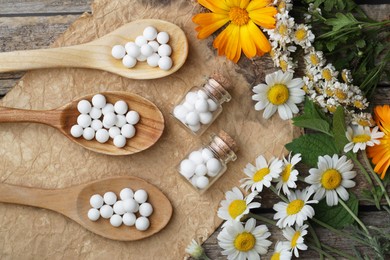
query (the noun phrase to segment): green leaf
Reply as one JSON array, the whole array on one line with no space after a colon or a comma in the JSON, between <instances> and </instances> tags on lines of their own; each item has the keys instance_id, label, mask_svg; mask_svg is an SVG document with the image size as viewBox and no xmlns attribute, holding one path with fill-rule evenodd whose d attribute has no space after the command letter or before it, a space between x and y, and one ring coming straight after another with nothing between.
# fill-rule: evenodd
<instances>
[{"instance_id":1,"label":"green leaf","mask_svg":"<svg viewBox=\"0 0 390 260\"><path fill-rule=\"evenodd\" d=\"M343 206L339 204L331 207L326 204L326 197L317 204L313 206L315 213L315 218L337 229L341 229L345 227L354 223L353 217L345 210ZM357 215L358 213L358 208L359 202L356 196L353 193L349 193L350 197L348 201L345 202L348 207Z\"/></svg>"},{"instance_id":2,"label":"green leaf","mask_svg":"<svg viewBox=\"0 0 390 260\"><path fill-rule=\"evenodd\" d=\"M300 119L295 121L292 123L296 126L304 128L309 129L315 130L326 134L329 134L330 130L330 126L328 122L322 119Z\"/></svg>"},{"instance_id":3,"label":"green leaf","mask_svg":"<svg viewBox=\"0 0 390 260\"><path fill-rule=\"evenodd\" d=\"M332 31L338 31L347 27L349 27L358 23L358 22L355 18L351 13L344 14L340 13L336 13L335 18L326 19L325 24L333 26Z\"/></svg>"},{"instance_id":4,"label":"green leaf","mask_svg":"<svg viewBox=\"0 0 390 260\"><path fill-rule=\"evenodd\" d=\"M335 48L337 46L337 42L335 41L328 41L327 43L326 41L326 46L328 50L328 51L332 52Z\"/></svg>"},{"instance_id":5,"label":"green leaf","mask_svg":"<svg viewBox=\"0 0 390 260\"><path fill-rule=\"evenodd\" d=\"M346 131L345 119L344 110L342 106L338 106L334 114L333 115L333 131L334 141L335 145L339 152L340 153L342 153L344 149L344 146L349 142L347 138L346 137Z\"/></svg>"},{"instance_id":6,"label":"green leaf","mask_svg":"<svg viewBox=\"0 0 390 260\"><path fill-rule=\"evenodd\" d=\"M293 141L285 145L286 149L293 152L294 154L299 153L302 155L302 162L312 167L317 167L318 156L338 154L338 151L333 142L333 138L325 134L319 133L317 134L306 134L294 139Z\"/></svg>"}]
</instances>

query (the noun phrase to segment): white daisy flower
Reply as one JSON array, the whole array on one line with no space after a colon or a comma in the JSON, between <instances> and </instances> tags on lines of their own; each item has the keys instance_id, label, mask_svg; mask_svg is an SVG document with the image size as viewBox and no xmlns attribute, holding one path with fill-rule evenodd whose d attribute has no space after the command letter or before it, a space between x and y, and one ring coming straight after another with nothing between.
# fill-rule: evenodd
<instances>
[{"instance_id":1,"label":"white daisy flower","mask_svg":"<svg viewBox=\"0 0 390 260\"><path fill-rule=\"evenodd\" d=\"M226 200L222 200L220 204L222 206L218 210L217 214L221 219L228 220L225 224L231 221L238 221L245 215L249 213L250 209L258 208L262 205L258 202L252 202L253 200L258 194L257 192L253 192L245 198L240 190L236 186L231 191L227 191L225 194Z\"/></svg>"},{"instance_id":2,"label":"white daisy flower","mask_svg":"<svg viewBox=\"0 0 390 260\"><path fill-rule=\"evenodd\" d=\"M352 76L351 71L347 69L343 69L341 75L342 78L344 82L349 84L352 83L353 79Z\"/></svg>"},{"instance_id":3,"label":"white daisy flower","mask_svg":"<svg viewBox=\"0 0 390 260\"><path fill-rule=\"evenodd\" d=\"M244 178L239 182L244 183L240 186L248 191L250 188L252 192L256 190L257 192L261 192L264 186L268 188L271 186L271 180L278 178L280 173L282 172L283 162L275 158L273 158L267 163L266 159L261 155L256 158L256 166L249 163L245 167L244 172L249 178Z\"/></svg>"},{"instance_id":4,"label":"white daisy flower","mask_svg":"<svg viewBox=\"0 0 390 260\"><path fill-rule=\"evenodd\" d=\"M204 250L201 245L197 243L193 238L191 242L187 247L186 246L185 252L191 256L192 257L196 259L209 259L205 254Z\"/></svg>"},{"instance_id":5,"label":"white daisy flower","mask_svg":"<svg viewBox=\"0 0 390 260\"><path fill-rule=\"evenodd\" d=\"M335 68L331 63L328 63L321 71L321 78L328 82L331 81L333 82L336 81L336 80L338 73Z\"/></svg>"},{"instance_id":6,"label":"white daisy flower","mask_svg":"<svg viewBox=\"0 0 390 260\"><path fill-rule=\"evenodd\" d=\"M368 146L373 146L377 144L380 144L380 140L377 140L384 136L383 132L378 131L378 126L374 127L371 131L369 126L364 127L360 125L352 127L348 126L346 134L347 140L348 138L349 143L346 144L344 148L344 152L348 152L352 150L354 154L355 153L356 153L360 150L365 150L367 145Z\"/></svg>"},{"instance_id":7,"label":"white daisy flower","mask_svg":"<svg viewBox=\"0 0 390 260\"><path fill-rule=\"evenodd\" d=\"M295 226L295 229L291 227L286 227L283 231L283 236L289 241L289 245L290 249L294 252L295 257L299 257L299 254L298 249L301 250L307 250L308 246L304 244L304 239L303 237L308 233L306 229L309 227L306 224L302 226Z\"/></svg>"},{"instance_id":8,"label":"white daisy flower","mask_svg":"<svg viewBox=\"0 0 390 260\"><path fill-rule=\"evenodd\" d=\"M309 170L309 176L305 178L305 183L311 184L310 189L315 193L313 198L316 200L320 200L326 197L326 202L328 206L333 206L338 204L338 196L345 201L349 200L349 195L346 188L351 188L355 186L355 182L351 179L356 176L356 172L352 171L353 167L353 163L344 156L340 157L336 154L331 157L328 155L318 157L318 168L313 168Z\"/></svg>"},{"instance_id":9,"label":"white daisy flower","mask_svg":"<svg viewBox=\"0 0 390 260\"><path fill-rule=\"evenodd\" d=\"M227 259L232 260L236 259L239 260L243 260L247 259L252 260L260 260L260 255L263 255L267 253L268 249L272 242L266 239L271 235L268 230L267 226L263 225L256 226L256 221L252 218L246 222L245 226L239 222L233 222L229 225L225 226L223 230L219 234L217 238L219 246L223 249L222 254L227 256Z\"/></svg>"},{"instance_id":10,"label":"white daisy flower","mask_svg":"<svg viewBox=\"0 0 390 260\"><path fill-rule=\"evenodd\" d=\"M288 203L283 202L279 202L272 207L277 212L272 219L278 220L276 224L278 227L283 228L287 226L291 226L295 224L295 223L300 226L304 224L302 223L309 218L313 217L315 213L313 208L309 204L318 203L318 200L309 200L311 196L314 192L310 189L305 189L301 191L297 190L289 195L288 196Z\"/></svg>"},{"instance_id":11,"label":"white daisy flower","mask_svg":"<svg viewBox=\"0 0 390 260\"><path fill-rule=\"evenodd\" d=\"M321 51L317 51L313 48L309 48L308 50L307 48L307 53L304 57L305 63L309 66L315 67L318 68L322 67L325 64L326 60L324 57L323 52Z\"/></svg>"},{"instance_id":12,"label":"white daisy flower","mask_svg":"<svg viewBox=\"0 0 390 260\"><path fill-rule=\"evenodd\" d=\"M300 24L295 26L293 36L293 40L296 44L301 46L304 48L310 47L312 42L314 41L315 37L311 30L309 26L304 24Z\"/></svg>"},{"instance_id":13,"label":"white daisy flower","mask_svg":"<svg viewBox=\"0 0 390 260\"><path fill-rule=\"evenodd\" d=\"M297 177L299 173L294 167L297 163L301 161L301 154L295 154L292 158L291 155L291 151L288 157L288 159L284 158L283 159L284 164L282 173L281 173L279 177L276 181L278 181L276 188L280 194L280 190L282 189L284 194L289 196L290 192L289 188L295 188L297 187L296 182L299 178Z\"/></svg>"},{"instance_id":14,"label":"white daisy flower","mask_svg":"<svg viewBox=\"0 0 390 260\"><path fill-rule=\"evenodd\" d=\"M353 112L349 115L351 118L351 123L353 126L357 126L360 125L364 127L368 126L371 127L375 125L375 123L372 117L372 114L370 113L366 113L362 112L358 113L353 113Z\"/></svg>"},{"instance_id":15,"label":"white daisy flower","mask_svg":"<svg viewBox=\"0 0 390 260\"><path fill-rule=\"evenodd\" d=\"M291 249L289 241L278 241L275 246L274 252L270 259L271 260L290 260L292 257L292 252L289 250Z\"/></svg>"},{"instance_id":16,"label":"white daisy flower","mask_svg":"<svg viewBox=\"0 0 390 260\"><path fill-rule=\"evenodd\" d=\"M263 110L264 108L263 117L266 119L270 118L277 110L280 117L284 120L291 119L295 113L300 112L296 104L301 103L304 99L305 93L302 89L304 84L301 78L292 79L294 74L289 72L284 73L279 70L279 71L266 75L265 80L267 84L259 84L253 87L253 92L255 93L252 97L253 100L258 101L255 105L255 110Z\"/></svg>"}]
</instances>

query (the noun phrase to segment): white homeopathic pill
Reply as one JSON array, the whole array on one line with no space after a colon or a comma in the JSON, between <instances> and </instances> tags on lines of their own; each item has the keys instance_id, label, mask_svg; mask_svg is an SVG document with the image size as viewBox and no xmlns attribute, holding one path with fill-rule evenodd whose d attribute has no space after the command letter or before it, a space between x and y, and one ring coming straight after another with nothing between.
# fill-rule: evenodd
<instances>
[{"instance_id":1,"label":"white homeopathic pill","mask_svg":"<svg viewBox=\"0 0 390 260\"><path fill-rule=\"evenodd\" d=\"M152 40L156 39L158 33L155 27L151 26L147 26L144 30L143 32L143 36L149 41L153 41Z\"/></svg>"},{"instance_id":2,"label":"white homeopathic pill","mask_svg":"<svg viewBox=\"0 0 390 260\"><path fill-rule=\"evenodd\" d=\"M100 209L100 214L102 218L109 219L113 214L113 208L109 205L103 205Z\"/></svg>"},{"instance_id":3,"label":"white homeopathic pill","mask_svg":"<svg viewBox=\"0 0 390 260\"><path fill-rule=\"evenodd\" d=\"M195 105L195 104L198 99L198 97L196 93L194 92L188 92L185 97L185 101L191 104Z\"/></svg>"},{"instance_id":4,"label":"white homeopathic pill","mask_svg":"<svg viewBox=\"0 0 390 260\"><path fill-rule=\"evenodd\" d=\"M121 134L121 131L119 127L113 126L114 127L110 127L109 130L109 135L112 139L116 138L114 137Z\"/></svg>"},{"instance_id":5,"label":"white homeopathic pill","mask_svg":"<svg viewBox=\"0 0 390 260\"><path fill-rule=\"evenodd\" d=\"M130 198L125 200L124 199L123 204L124 208L126 212L133 213L134 213L138 212L139 208L139 204L132 198Z\"/></svg>"},{"instance_id":6,"label":"white homeopathic pill","mask_svg":"<svg viewBox=\"0 0 390 260\"><path fill-rule=\"evenodd\" d=\"M207 100L208 98L208 96L204 90L200 89L197 93L199 98L202 98Z\"/></svg>"},{"instance_id":7,"label":"white homeopathic pill","mask_svg":"<svg viewBox=\"0 0 390 260\"><path fill-rule=\"evenodd\" d=\"M109 134L107 130L105 129L99 129L98 131L97 129L95 136L96 140L100 143L103 143L107 142L109 138Z\"/></svg>"},{"instance_id":8,"label":"white homeopathic pill","mask_svg":"<svg viewBox=\"0 0 390 260\"><path fill-rule=\"evenodd\" d=\"M115 213L119 215L123 215L125 213L124 204L122 200L120 200L114 203L116 204L113 205L113 209Z\"/></svg>"},{"instance_id":9,"label":"white homeopathic pill","mask_svg":"<svg viewBox=\"0 0 390 260\"><path fill-rule=\"evenodd\" d=\"M192 161L188 159L184 159L180 164L180 172L184 177L188 179L192 177L194 175L196 167L196 164Z\"/></svg>"},{"instance_id":10,"label":"white homeopathic pill","mask_svg":"<svg viewBox=\"0 0 390 260\"><path fill-rule=\"evenodd\" d=\"M128 42L127 44L126 42L125 48L128 55L134 58L136 58L141 54L140 47L133 42Z\"/></svg>"},{"instance_id":11,"label":"white homeopathic pill","mask_svg":"<svg viewBox=\"0 0 390 260\"><path fill-rule=\"evenodd\" d=\"M208 109L208 104L207 100L203 99L204 98L201 98L197 99L195 103L195 107L196 111L200 112L201 113L208 112L209 108Z\"/></svg>"},{"instance_id":12,"label":"white homeopathic pill","mask_svg":"<svg viewBox=\"0 0 390 260\"><path fill-rule=\"evenodd\" d=\"M102 114L105 115L110 112L114 112L114 105L110 103L107 103L102 109Z\"/></svg>"},{"instance_id":13,"label":"white homeopathic pill","mask_svg":"<svg viewBox=\"0 0 390 260\"><path fill-rule=\"evenodd\" d=\"M84 129L83 132L83 138L87 140L92 140L95 136L95 130L90 127L88 127Z\"/></svg>"},{"instance_id":14,"label":"white homeopathic pill","mask_svg":"<svg viewBox=\"0 0 390 260\"><path fill-rule=\"evenodd\" d=\"M80 114L77 118L77 124L83 127L84 128L89 127L92 121L91 117L89 115L85 114Z\"/></svg>"},{"instance_id":15,"label":"white homeopathic pill","mask_svg":"<svg viewBox=\"0 0 390 260\"><path fill-rule=\"evenodd\" d=\"M149 66L153 67L157 67L158 66L159 58L160 60L160 55L156 53L151 54L147 59L147 62Z\"/></svg>"},{"instance_id":16,"label":"white homeopathic pill","mask_svg":"<svg viewBox=\"0 0 390 260\"><path fill-rule=\"evenodd\" d=\"M157 36L157 39L158 43L163 44L164 44L168 43L169 39L170 38L168 33L166 32L159 32Z\"/></svg>"},{"instance_id":17,"label":"white homeopathic pill","mask_svg":"<svg viewBox=\"0 0 390 260\"><path fill-rule=\"evenodd\" d=\"M136 58L129 55L125 55L122 60L122 64L127 68L132 68L137 64L137 60Z\"/></svg>"},{"instance_id":18,"label":"white homeopathic pill","mask_svg":"<svg viewBox=\"0 0 390 260\"><path fill-rule=\"evenodd\" d=\"M136 130L134 126L130 124L125 124L121 129L121 135L122 135L126 138L131 138L135 136Z\"/></svg>"},{"instance_id":19,"label":"white homeopathic pill","mask_svg":"<svg viewBox=\"0 0 390 260\"><path fill-rule=\"evenodd\" d=\"M126 139L125 137L121 135L118 135L114 137L113 142L116 147L121 148L125 146L126 144Z\"/></svg>"},{"instance_id":20,"label":"white homeopathic pill","mask_svg":"<svg viewBox=\"0 0 390 260\"><path fill-rule=\"evenodd\" d=\"M103 197L104 201L107 205L111 205L115 204L116 200L117 202L117 197L115 193L110 191L111 192L106 192Z\"/></svg>"},{"instance_id":21,"label":"white homeopathic pill","mask_svg":"<svg viewBox=\"0 0 390 260\"><path fill-rule=\"evenodd\" d=\"M196 181L196 186L200 189L205 189L209 184L209 179L207 177L203 176L199 176Z\"/></svg>"},{"instance_id":22,"label":"white homeopathic pill","mask_svg":"<svg viewBox=\"0 0 390 260\"><path fill-rule=\"evenodd\" d=\"M115 102L114 107L114 111L119 115L124 115L128 110L128 106L126 102L122 100L118 100L120 101Z\"/></svg>"},{"instance_id":23,"label":"white homeopathic pill","mask_svg":"<svg viewBox=\"0 0 390 260\"><path fill-rule=\"evenodd\" d=\"M120 191L120 196L121 200L132 199L134 194L133 190L129 188L125 188Z\"/></svg>"},{"instance_id":24,"label":"white homeopathic pill","mask_svg":"<svg viewBox=\"0 0 390 260\"><path fill-rule=\"evenodd\" d=\"M195 109L194 104L193 104L189 102L185 101L182 105L188 110L188 112L194 111Z\"/></svg>"},{"instance_id":25,"label":"white homeopathic pill","mask_svg":"<svg viewBox=\"0 0 390 260\"><path fill-rule=\"evenodd\" d=\"M172 61L170 57L166 56L162 57L161 57L158 62L159 68L163 70L169 70L172 66Z\"/></svg>"},{"instance_id":26,"label":"white homeopathic pill","mask_svg":"<svg viewBox=\"0 0 390 260\"><path fill-rule=\"evenodd\" d=\"M158 51L158 47L161 45L156 41L151 41L147 43L152 47L154 52L157 52Z\"/></svg>"},{"instance_id":27,"label":"white homeopathic pill","mask_svg":"<svg viewBox=\"0 0 390 260\"><path fill-rule=\"evenodd\" d=\"M95 208L91 208L88 212L88 218L92 221L96 221L100 218L100 214L99 210Z\"/></svg>"},{"instance_id":28,"label":"white homeopathic pill","mask_svg":"<svg viewBox=\"0 0 390 260\"><path fill-rule=\"evenodd\" d=\"M122 225L122 217L120 215L116 214L112 215L114 216L111 216L110 220L110 224L115 227L118 227Z\"/></svg>"},{"instance_id":29,"label":"white homeopathic pill","mask_svg":"<svg viewBox=\"0 0 390 260\"><path fill-rule=\"evenodd\" d=\"M206 175L207 171L208 172L207 168L205 164L200 164L196 166L195 172L196 176L202 176Z\"/></svg>"},{"instance_id":30,"label":"white homeopathic pill","mask_svg":"<svg viewBox=\"0 0 390 260\"><path fill-rule=\"evenodd\" d=\"M138 61L142 62L147 60L147 57L141 54L138 56L137 57L137 61Z\"/></svg>"},{"instance_id":31,"label":"white homeopathic pill","mask_svg":"<svg viewBox=\"0 0 390 260\"><path fill-rule=\"evenodd\" d=\"M139 212L141 216L148 217L153 213L153 208L151 204L146 202L147 203L142 203L139 207Z\"/></svg>"},{"instance_id":32,"label":"white homeopathic pill","mask_svg":"<svg viewBox=\"0 0 390 260\"><path fill-rule=\"evenodd\" d=\"M193 161L196 165L203 164L204 161L202 155L201 151L195 151L191 152L189 156L189 160Z\"/></svg>"},{"instance_id":33,"label":"white homeopathic pill","mask_svg":"<svg viewBox=\"0 0 390 260\"><path fill-rule=\"evenodd\" d=\"M134 225L136 221L136 217L134 213L130 213L128 212L124 214L122 218L123 224L127 226L132 226Z\"/></svg>"},{"instance_id":34,"label":"white homeopathic pill","mask_svg":"<svg viewBox=\"0 0 390 260\"><path fill-rule=\"evenodd\" d=\"M111 53L114 58L117 59L121 59L125 56L126 52L125 48L121 45L115 45L114 47L113 45L112 51Z\"/></svg>"},{"instance_id":35,"label":"white homeopathic pill","mask_svg":"<svg viewBox=\"0 0 390 260\"><path fill-rule=\"evenodd\" d=\"M129 111L126 115L126 121L130 124L134 125L138 123L140 119L140 116L138 112L133 110Z\"/></svg>"},{"instance_id":36,"label":"white homeopathic pill","mask_svg":"<svg viewBox=\"0 0 390 260\"><path fill-rule=\"evenodd\" d=\"M89 114L92 119L98 119L100 118L102 114L102 110L101 109L96 107L92 107L90 112L89 113Z\"/></svg>"},{"instance_id":37,"label":"white homeopathic pill","mask_svg":"<svg viewBox=\"0 0 390 260\"><path fill-rule=\"evenodd\" d=\"M195 126L195 125L199 124L200 120L198 113L194 112L189 112L186 116L186 123L189 125Z\"/></svg>"},{"instance_id":38,"label":"white homeopathic pill","mask_svg":"<svg viewBox=\"0 0 390 260\"><path fill-rule=\"evenodd\" d=\"M219 160L215 158L212 158L208 160L206 166L207 164L207 168L209 172L210 173L219 173L220 169L221 171L222 166Z\"/></svg>"},{"instance_id":39,"label":"white homeopathic pill","mask_svg":"<svg viewBox=\"0 0 390 260\"><path fill-rule=\"evenodd\" d=\"M126 118L124 115L117 115L117 121L115 125L116 126L120 128L122 127L127 123Z\"/></svg>"},{"instance_id":40,"label":"white homeopathic pill","mask_svg":"<svg viewBox=\"0 0 390 260\"><path fill-rule=\"evenodd\" d=\"M92 107L91 103L87 100L82 100L78 102L77 107L78 111L82 114L86 114L90 113L90 112L92 108Z\"/></svg>"},{"instance_id":41,"label":"white homeopathic pill","mask_svg":"<svg viewBox=\"0 0 390 260\"><path fill-rule=\"evenodd\" d=\"M95 130L95 131L99 131L98 130L103 128L103 124L101 120L97 119L94 119L91 124L91 128Z\"/></svg>"},{"instance_id":42,"label":"white homeopathic pill","mask_svg":"<svg viewBox=\"0 0 390 260\"><path fill-rule=\"evenodd\" d=\"M207 124L211 123L211 122L213 118L213 116L211 112L206 112L202 113L199 113L200 122L203 124Z\"/></svg>"},{"instance_id":43,"label":"white homeopathic pill","mask_svg":"<svg viewBox=\"0 0 390 260\"><path fill-rule=\"evenodd\" d=\"M173 115L178 119L183 122L184 121L185 121L186 116L188 113L188 109L186 107L182 105L179 105L175 107L173 111Z\"/></svg>"},{"instance_id":44,"label":"white homeopathic pill","mask_svg":"<svg viewBox=\"0 0 390 260\"><path fill-rule=\"evenodd\" d=\"M140 231L144 231L148 229L150 225L150 223L148 219L148 218L142 216L138 218L137 218L135 223L136 229Z\"/></svg>"},{"instance_id":45,"label":"white homeopathic pill","mask_svg":"<svg viewBox=\"0 0 390 260\"><path fill-rule=\"evenodd\" d=\"M135 191L134 196L134 200L139 203L141 204L147 201L148 197L148 195L146 191L142 189L138 189L140 190Z\"/></svg>"},{"instance_id":46,"label":"white homeopathic pill","mask_svg":"<svg viewBox=\"0 0 390 260\"><path fill-rule=\"evenodd\" d=\"M194 132L198 132L199 131L201 127L200 123L199 123L195 125L188 125L189 129Z\"/></svg>"},{"instance_id":47,"label":"white homeopathic pill","mask_svg":"<svg viewBox=\"0 0 390 260\"><path fill-rule=\"evenodd\" d=\"M98 209L103 206L104 200L103 202L103 197L99 194L95 194L91 196L90 201L90 205L94 208Z\"/></svg>"},{"instance_id":48,"label":"white homeopathic pill","mask_svg":"<svg viewBox=\"0 0 390 260\"><path fill-rule=\"evenodd\" d=\"M75 124L77 125L73 125L71 128L71 132L70 130L72 136L76 138L78 138L82 136L83 134L83 128L82 126Z\"/></svg>"},{"instance_id":49,"label":"white homeopathic pill","mask_svg":"<svg viewBox=\"0 0 390 260\"><path fill-rule=\"evenodd\" d=\"M210 112L213 112L217 110L218 106L218 104L214 101L212 99L208 99L207 101L208 103L208 107Z\"/></svg>"},{"instance_id":50,"label":"white homeopathic pill","mask_svg":"<svg viewBox=\"0 0 390 260\"><path fill-rule=\"evenodd\" d=\"M158 47L158 53L161 57L166 56L170 56L172 52L172 50L170 46L171 45L165 44L163 44Z\"/></svg>"},{"instance_id":51,"label":"white homeopathic pill","mask_svg":"<svg viewBox=\"0 0 390 260\"><path fill-rule=\"evenodd\" d=\"M103 120L103 124L106 128L106 126L110 127L115 125L117 121L117 117L115 113L111 112L110 112L105 115L104 114Z\"/></svg>"},{"instance_id":52,"label":"white homeopathic pill","mask_svg":"<svg viewBox=\"0 0 390 260\"><path fill-rule=\"evenodd\" d=\"M147 44L147 40L144 36L140 35L138 36L137 36L135 40L135 44L139 46L140 47L145 44Z\"/></svg>"},{"instance_id":53,"label":"white homeopathic pill","mask_svg":"<svg viewBox=\"0 0 390 260\"><path fill-rule=\"evenodd\" d=\"M100 94L97 94L92 97L92 105L97 108L103 108L106 104L106 99L104 95Z\"/></svg>"},{"instance_id":54,"label":"white homeopathic pill","mask_svg":"<svg viewBox=\"0 0 390 260\"><path fill-rule=\"evenodd\" d=\"M204 161L208 161L209 159L214 158L214 155L212 151L208 148L203 148L202 152L202 156L204 160Z\"/></svg>"},{"instance_id":55,"label":"white homeopathic pill","mask_svg":"<svg viewBox=\"0 0 390 260\"><path fill-rule=\"evenodd\" d=\"M146 43L147 44L142 45L141 48L141 54L147 57L151 56L154 52L153 47L150 45Z\"/></svg>"}]
</instances>

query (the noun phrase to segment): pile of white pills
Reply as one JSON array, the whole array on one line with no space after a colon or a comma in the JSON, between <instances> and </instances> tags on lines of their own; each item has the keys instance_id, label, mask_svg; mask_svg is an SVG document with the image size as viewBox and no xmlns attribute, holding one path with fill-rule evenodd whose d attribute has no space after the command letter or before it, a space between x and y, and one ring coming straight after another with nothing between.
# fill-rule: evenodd
<instances>
[{"instance_id":1,"label":"pile of white pills","mask_svg":"<svg viewBox=\"0 0 390 260\"><path fill-rule=\"evenodd\" d=\"M195 132L199 131L202 125L206 125L211 123L213 119L213 112L218 109L218 105L215 101L208 97L205 91L201 90L196 91L191 91L186 94L185 99L183 103L176 106L173 111L173 115L184 124L189 127L191 131Z\"/></svg>"},{"instance_id":2,"label":"pile of white pills","mask_svg":"<svg viewBox=\"0 0 390 260\"><path fill-rule=\"evenodd\" d=\"M77 119L77 124L73 125L70 131L72 136L76 138L82 137L87 140L91 140L95 138L98 142L103 143L107 142L111 137L113 140L113 144L117 147L121 148L125 146L128 139L134 137L136 132L135 125L140 121L140 116L137 112L132 110L128 111L128 104L124 101L120 100L114 103L116 104L107 103L104 95L100 94L95 94L92 99L92 104L87 100L82 100L78 102L77 108L80 113Z\"/></svg>"},{"instance_id":3,"label":"pile of white pills","mask_svg":"<svg viewBox=\"0 0 390 260\"><path fill-rule=\"evenodd\" d=\"M201 190L207 188L210 182L209 178L215 177L220 173L222 169L222 165L220 161L214 155L209 148L204 148L199 150L191 152L187 158L181 161L179 168L180 173L188 180L192 183L193 186Z\"/></svg>"},{"instance_id":4,"label":"pile of white pills","mask_svg":"<svg viewBox=\"0 0 390 260\"><path fill-rule=\"evenodd\" d=\"M117 227L121 226L123 224L126 226L135 226L136 229L140 231L145 231L149 228L150 224L148 217L152 215L153 211L153 208L151 204L147 202L148 198L148 195L146 191L141 189L134 192L129 188L123 188L119 195L119 200L115 193L110 191L101 196L100 194L93 194L90 199L90 204L92 207L88 212L88 218L92 221L96 221L101 217L105 219L109 219L112 226Z\"/></svg>"},{"instance_id":5,"label":"pile of white pills","mask_svg":"<svg viewBox=\"0 0 390 260\"><path fill-rule=\"evenodd\" d=\"M168 32L158 32L153 26L149 26L144 29L143 35L137 36L134 42L127 42L125 46L121 45L117 45L113 46L111 54L116 59L122 59L122 64L127 68L132 68L136 65L138 61L142 62L146 61L149 66L154 67L158 67L163 70L169 70L172 66L172 60L170 57L172 53L172 48L168 43L170 38Z\"/></svg>"}]
</instances>

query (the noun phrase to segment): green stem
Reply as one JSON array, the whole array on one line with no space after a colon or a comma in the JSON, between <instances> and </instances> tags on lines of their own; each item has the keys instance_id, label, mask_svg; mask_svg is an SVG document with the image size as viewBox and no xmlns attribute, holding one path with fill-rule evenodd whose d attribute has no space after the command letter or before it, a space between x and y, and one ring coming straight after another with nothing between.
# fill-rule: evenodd
<instances>
[{"instance_id":1,"label":"green stem","mask_svg":"<svg viewBox=\"0 0 390 260\"><path fill-rule=\"evenodd\" d=\"M322 247L329 251L330 251L348 259L352 260L356 259L356 258L344 252L342 252L342 251L330 246L326 245L327 244L322 244Z\"/></svg>"},{"instance_id":2,"label":"green stem","mask_svg":"<svg viewBox=\"0 0 390 260\"><path fill-rule=\"evenodd\" d=\"M314 229L310 223L308 223L309 229L309 231L314 240L314 242L318 248L322 250L321 244L319 239ZM324 259L324 254L322 252L318 252L320 256L320 258L321 260Z\"/></svg>"},{"instance_id":3,"label":"green stem","mask_svg":"<svg viewBox=\"0 0 390 260\"><path fill-rule=\"evenodd\" d=\"M313 244L311 243L307 243L310 248L316 251L321 255L325 255L328 259L335 259L335 258L320 248L319 248Z\"/></svg>"},{"instance_id":4,"label":"green stem","mask_svg":"<svg viewBox=\"0 0 390 260\"><path fill-rule=\"evenodd\" d=\"M275 187L271 185L270 188L271 192L272 191L278 196L285 202L288 203L289 201L286 197L278 192Z\"/></svg>"},{"instance_id":5,"label":"green stem","mask_svg":"<svg viewBox=\"0 0 390 260\"><path fill-rule=\"evenodd\" d=\"M345 203L342 199L339 199L339 202L347 211L355 220L361 227L366 233L368 237L369 236L370 238L370 234L366 226L365 225L356 215Z\"/></svg>"},{"instance_id":6,"label":"green stem","mask_svg":"<svg viewBox=\"0 0 390 260\"><path fill-rule=\"evenodd\" d=\"M248 213L248 215L247 216L263 222L270 225L276 226L276 221L274 221L268 218L258 215L252 213Z\"/></svg>"}]
</instances>

